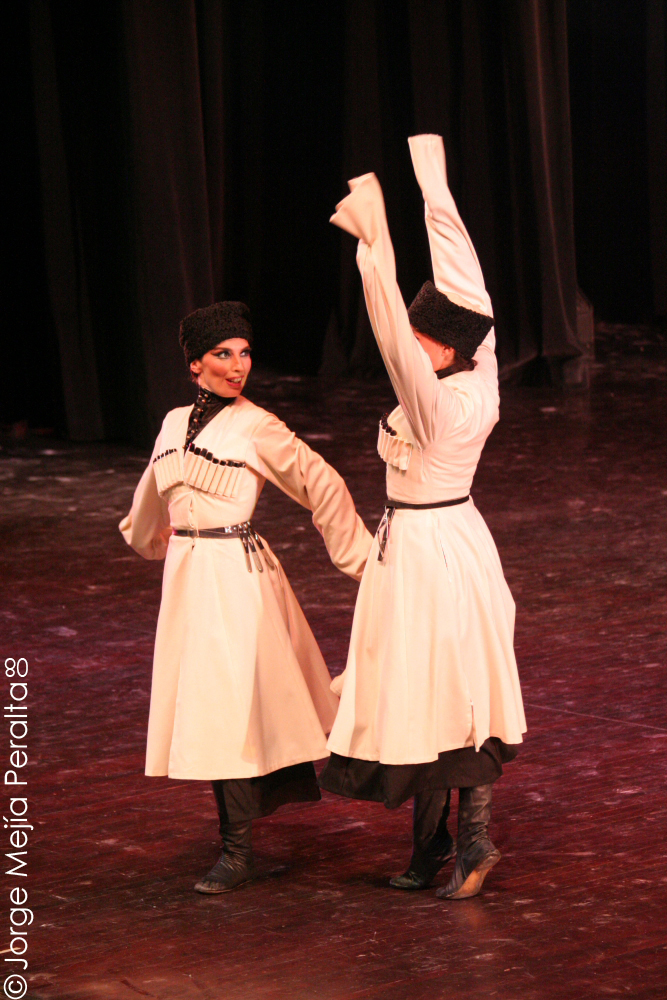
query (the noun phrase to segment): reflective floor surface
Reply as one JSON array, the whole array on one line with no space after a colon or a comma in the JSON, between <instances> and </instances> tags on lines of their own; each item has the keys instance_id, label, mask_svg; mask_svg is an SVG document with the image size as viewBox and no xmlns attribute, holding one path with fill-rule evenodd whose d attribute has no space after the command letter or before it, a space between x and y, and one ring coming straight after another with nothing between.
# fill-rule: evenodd
<instances>
[{"instance_id":1,"label":"reflective floor surface","mask_svg":"<svg viewBox=\"0 0 667 1000\"><path fill-rule=\"evenodd\" d=\"M148 779L142 774L153 638L160 593L161 564L144 562L126 547L115 526L127 507L147 456L127 447L5 440L1 454L4 654L30 658L30 763L26 770L33 835L26 883L35 918L29 934L29 997L50 1000L353 1000L580 1000L591 997L667 997L667 743L666 688L667 360L664 342L649 333L603 327L591 393L503 385L501 421L487 444L473 490L475 501L494 534L518 609L516 643L529 727L523 751L497 786L491 835L504 856L475 900L447 903L430 890L406 895L387 888L388 877L403 870L410 852L410 811L326 797L321 804L292 806L255 825L259 880L223 897L199 897L191 887L218 856L213 797L203 783ZM342 472L369 527L377 524L383 503L383 466L375 451L377 420L394 405L389 384L330 383L258 373L247 395L278 414ZM278 553L334 673L344 666L356 587L334 570L306 512L268 485L254 520Z\"/></svg>"}]
</instances>

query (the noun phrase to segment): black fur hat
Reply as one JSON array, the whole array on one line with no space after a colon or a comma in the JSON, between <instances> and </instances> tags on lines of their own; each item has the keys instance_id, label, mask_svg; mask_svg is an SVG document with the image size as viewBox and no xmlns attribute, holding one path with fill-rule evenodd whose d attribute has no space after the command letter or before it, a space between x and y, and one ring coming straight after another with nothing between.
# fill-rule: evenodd
<instances>
[{"instance_id":1,"label":"black fur hat","mask_svg":"<svg viewBox=\"0 0 667 1000\"><path fill-rule=\"evenodd\" d=\"M251 344L253 336L249 308L243 302L224 301L197 310L185 317L180 324L179 341L184 351L187 364L199 359L219 343L227 339L242 338Z\"/></svg>"},{"instance_id":2,"label":"black fur hat","mask_svg":"<svg viewBox=\"0 0 667 1000\"><path fill-rule=\"evenodd\" d=\"M432 282L427 281L422 287L410 306L408 312L410 323L415 330L453 348L465 358L471 359L489 331L494 326L494 318L459 305L450 300L447 295L439 291Z\"/></svg>"}]
</instances>

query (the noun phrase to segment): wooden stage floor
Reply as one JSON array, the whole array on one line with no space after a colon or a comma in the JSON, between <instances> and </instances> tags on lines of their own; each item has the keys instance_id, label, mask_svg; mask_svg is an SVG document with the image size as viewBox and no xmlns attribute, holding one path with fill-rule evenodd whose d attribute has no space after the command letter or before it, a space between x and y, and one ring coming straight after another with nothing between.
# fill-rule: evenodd
<instances>
[{"instance_id":1,"label":"wooden stage floor","mask_svg":"<svg viewBox=\"0 0 667 1000\"><path fill-rule=\"evenodd\" d=\"M636 333L632 347L618 351L613 328L606 330L591 394L503 386L502 418L485 449L473 493L495 537L518 608L516 641L529 727L523 752L496 787L492 834L503 855L478 899L449 903L437 900L433 890L406 895L387 888L387 878L403 869L410 852L410 812L326 796L322 804L290 807L256 824L257 882L218 898L195 895L192 884L218 856L213 798L204 783L146 779L142 771L153 639L162 565L144 562L126 548L116 528L146 459L128 447L6 441L0 456L3 491L2 518L4 654L30 658L31 763L26 770L34 834L27 885L36 920L30 929L29 997L45 1000L351 1000L581 1000L595 996L656 1000L667 996L667 810L666 627L667 370L664 348ZM274 379L258 373L248 395L279 414L343 473L369 527L376 525L383 504L383 466L375 452L377 419L393 405L387 384L322 386L314 379ZM334 673L343 667L356 587L335 572L306 513L268 485L254 521L277 550Z\"/></svg>"}]
</instances>

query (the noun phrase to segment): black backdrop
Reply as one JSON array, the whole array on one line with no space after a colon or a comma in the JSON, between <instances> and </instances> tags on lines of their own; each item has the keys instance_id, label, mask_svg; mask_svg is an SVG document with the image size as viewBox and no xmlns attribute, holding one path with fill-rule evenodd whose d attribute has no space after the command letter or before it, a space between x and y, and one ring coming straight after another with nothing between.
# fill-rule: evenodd
<instances>
[{"instance_id":1,"label":"black backdrop","mask_svg":"<svg viewBox=\"0 0 667 1000\"><path fill-rule=\"evenodd\" d=\"M127 0L95 5L83 0L35 0L12 11L10 107L17 151L10 206L15 274L10 291L4 396L9 418L59 424L74 439L112 438L148 442L167 408L192 399L175 333L182 314L218 298L244 298L254 311L257 359L280 371L373 374L380 370L355 271L353 242L326 223L348 177L373 169L383 183L403 294L409 300L430 272L420 194L411 171L406 137L431 130L445 135L451 186L478 250L494 304L501 362L507 371L543 357L554 360L577 356L576 277L602 317L636 320L667 313L665 230L665 0L502 0L351 0L329 3L270 0Z\"/></svg>"}]
</instances>

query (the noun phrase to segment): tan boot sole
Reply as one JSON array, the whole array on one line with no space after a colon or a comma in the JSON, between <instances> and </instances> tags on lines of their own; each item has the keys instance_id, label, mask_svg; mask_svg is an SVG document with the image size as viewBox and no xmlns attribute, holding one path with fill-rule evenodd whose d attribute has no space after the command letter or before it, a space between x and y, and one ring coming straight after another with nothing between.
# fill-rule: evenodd
<instances>
[{"instance_id":1,"label":"tan boot sole","mask_svg":"<svg viewBox=\"0 0 667 1000\"><path fill-rule=\"evenodd\" d=\"M244 881L240 882L233 886L227 887L222 885L222 883L217 883L218 887L212 888L216 883L212 881L202 880L198 882L194 885L194 890L203 894L220 894L231 891L246 885L256 877L255 874L251 874Z\"/></svg>"},{"instance_id":2,"label":"tan boot sole","mask_svg":"<svg viewBox=\"0 0 667 1000\"><path fill-rule=\"evenodd\" d=\"M489 855L474 869L457 892L444 898L458 900L473 897L479 893L485 878L488 873L501 858L500 852L496 850Z\"/></svg>"}]
</instances>

